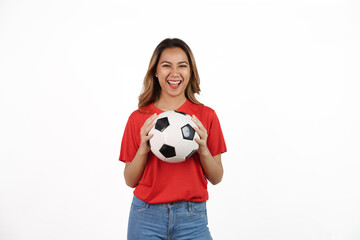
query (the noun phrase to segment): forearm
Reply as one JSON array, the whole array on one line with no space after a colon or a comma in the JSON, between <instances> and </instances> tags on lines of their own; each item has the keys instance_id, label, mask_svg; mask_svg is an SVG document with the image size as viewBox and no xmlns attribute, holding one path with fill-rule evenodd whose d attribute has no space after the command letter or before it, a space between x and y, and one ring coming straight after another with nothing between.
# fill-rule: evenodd
<instances>
[{"instance_id":1,"label":"forearm","mask_svg":"<svg viewBox=\"0 0 360 240\"><path fill-rule=\"evenodd\" d=\"M148 154L147 152L142 151L139 149L136 154L132 162L127 162L124 171L124 175L125 181L128 186L133 188L136 187L142 177L145 167L147 162Z\"/></svg>"},{"instance_id":2,"label":"forearm","mask_svg":"<svg viewBox=\"0 0 360 240\"><path fill-rule=\"evenodd\" d=\"M223 175L223 167L221 161L221 154L214 156L211 155L210 151L206 151L205 153L200 154L200 161L202 165L206 178L214 185L215 185L221 182Z\"/></svg>"},{"instance_id":3,"label":"forearm","mask_svg":"<svg viewBox=\"0 0 360 240\"><path fill-rule=\"evenodd\" d=\"M145 122L140 131L141 140L140 145L134 158L131 162L127 162L124 171L124 177L127 185L133 188L137 186L142 176L147 163L148 157L148 153L150 152L150 148L148 144L148 140L154 135L152 134L148 134L151 128L155 126L155 120L158 114L154 114L148 118Z\"/></svg>"},{"instance_id":4,"label":"forearm","mask_svg":"<svg viewBox=\"0 0 360 240\"><path fill-rule=\"evenodd\" d=\"M223 174L223 169L221 161L221 154L220 154L213 156L212 155L207 146L207 140L208 136L207 131L206 129L198 118L197 118L194 114L192 119L197 126L193 127L198 134L200 138L195 138L195 140L199 145L198 153L200 157L200 161L202 165L206 178L214 185L218 184L222 180Z\"/></svg>"}]
</instances>

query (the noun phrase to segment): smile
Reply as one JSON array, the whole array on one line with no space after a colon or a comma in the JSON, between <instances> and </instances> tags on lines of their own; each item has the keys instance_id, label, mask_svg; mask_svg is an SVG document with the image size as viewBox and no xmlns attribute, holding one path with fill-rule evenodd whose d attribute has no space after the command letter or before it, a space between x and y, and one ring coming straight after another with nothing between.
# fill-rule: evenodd
<instances>
[{"instance_id":1,"label":"smile","mask_svg":"<svg viewBox=\"0 0 360 240\"><path fill-rule=\"evenodd\" d=\"M175 85L180 85L182 81L180 80L176 81L168 80L167 82L171 85L177 86Z\"/></svg>"},{"instance_id":2,"label":"smile","mask_svg":"<svg viewBox=\"0 0 360 240\"><path fill-rule=\"evenodd\" d=\"M167 80L167 84L168 83L170 88L174 90L178 89L180 86L182 82L181 80Z\"/></svg>"}]
</instances>

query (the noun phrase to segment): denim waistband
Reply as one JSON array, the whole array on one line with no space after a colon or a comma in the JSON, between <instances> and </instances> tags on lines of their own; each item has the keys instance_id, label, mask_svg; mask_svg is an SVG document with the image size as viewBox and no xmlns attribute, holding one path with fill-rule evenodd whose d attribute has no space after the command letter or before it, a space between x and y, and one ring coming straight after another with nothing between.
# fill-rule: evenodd
<instances>
[{"instance_id":1,"label":"denim waistband","mask_svg":"<svg viewBox=\"0 0 360 240\"><path fill-rule=\"evenodd\" d=\"M177 201L166 203L162 203L150 204L141 200L134 195L133 202L136 205L142 205L147 208L151 206L156 207L160 207L169 208L169 207L173 208L189 206L206 204L206 202L201 202L183 201Z\"/></svg>"}]
</instances>

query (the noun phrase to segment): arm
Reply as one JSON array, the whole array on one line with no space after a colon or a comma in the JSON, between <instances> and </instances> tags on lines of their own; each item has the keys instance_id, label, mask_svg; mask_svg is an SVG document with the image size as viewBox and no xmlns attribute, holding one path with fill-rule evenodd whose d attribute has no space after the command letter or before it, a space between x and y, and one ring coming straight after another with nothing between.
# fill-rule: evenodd
<instances>
[{"instance_id":1,"label":"arm","mask_svg":"<svg viewBox=\"0 0 360 240\"><path fill-rule=\"evenodd\" d=\"M140 131L141 140L139 148L134 158L131 162L126 162L126 165L124 171L124 175L125 181L128 186L133 188L137 186L138 183L142 177L148 158L148 154L150 150L150 148L148 144L148 140L153 136L152 134L148 135L149 132L154 125L155 125L154 121L158 115L154 114L146 120Z\"/></svg>"},{"instance_id":2,"label":"arm","mask_svg":"<svg viewBox=\"0 0 360 240\"><path fill-rule=\"evenodd\" d=\"M212 156L207 146L207 131L203 125L198 118L194 115L192 119L196 124L199 127L195 127L195 131L197 132L200 137L195 139L196 141L199 145L198 153L200 157L200 161L202 165L205 175L210 182L214 185L215 185L221 182L223 175L223 168L221 160L221 154L216 155Z\"/></svg>"}]
</instances>

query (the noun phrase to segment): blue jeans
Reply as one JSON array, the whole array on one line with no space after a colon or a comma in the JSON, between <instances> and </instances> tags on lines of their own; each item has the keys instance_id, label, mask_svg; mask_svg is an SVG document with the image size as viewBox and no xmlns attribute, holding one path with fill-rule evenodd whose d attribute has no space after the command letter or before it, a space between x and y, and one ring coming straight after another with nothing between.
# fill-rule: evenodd
<instances>
[{"instance_id":1,"label":"blue jeans","mask_svg":"<svg viewBox=\"0 0 360 240\"><path fill-rule=\"evenodd\" d=\"M134 196L130 212L128 227L128 240L182 240L186 239L191 240L212 240L208 227L206 206L206 202L197 203L193 202L181 201L173 203L157 204L149 204L141 200Z\"/></svg>"}]
</instances>

